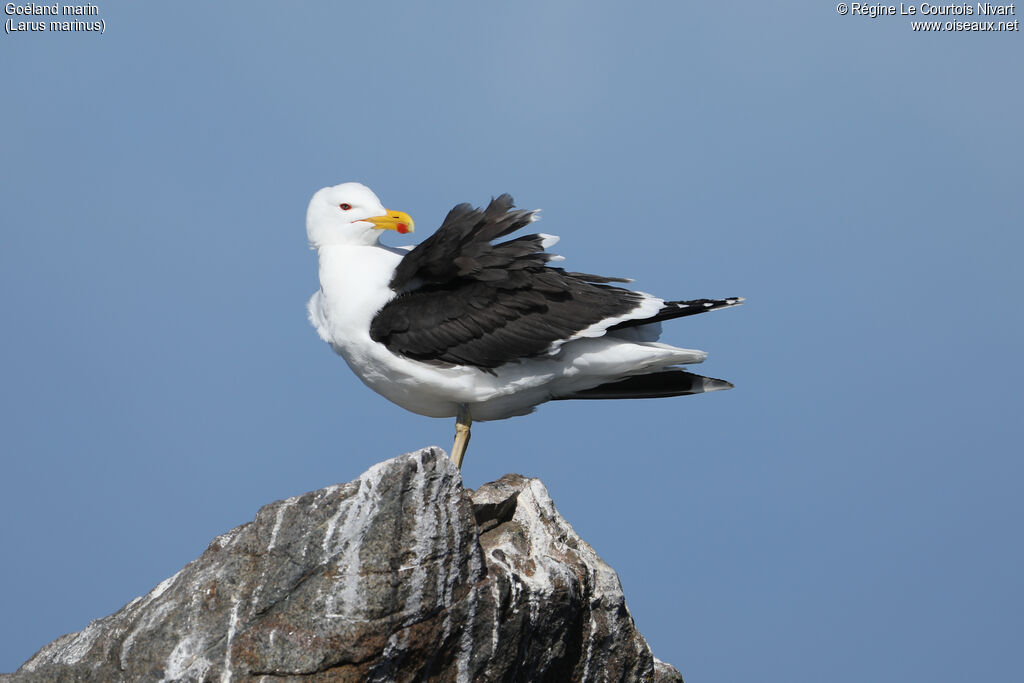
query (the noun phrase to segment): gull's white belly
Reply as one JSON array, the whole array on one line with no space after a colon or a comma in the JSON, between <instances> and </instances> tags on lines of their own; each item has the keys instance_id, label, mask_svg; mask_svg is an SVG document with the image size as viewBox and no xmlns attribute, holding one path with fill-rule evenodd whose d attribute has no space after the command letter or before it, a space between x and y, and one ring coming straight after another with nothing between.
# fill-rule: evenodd
<instances>
[{"instance_id":1,"label":"gull's white belly","mask_svg":"<svg viewBox=\"0 0 1024 683\"><path fill-rule=\"evenodd\" d=\"M591 388L630 375L648 372L673 365L703 361L704 353L647 341L634 341L611 335L578 339L564 344L556 355L505 364L490 373L473 367L430 364L398 356L368 336L372 318L394 295L388 285L394 270L404 253L379 246L336 246L320 248L320 288L308 303L309 317L316 329L367 386L403 408L430 417L455 417L460 403L469 404L473 420L492 420L527 414L537 405L560 395Z\"/></svg>"}]
</instances>

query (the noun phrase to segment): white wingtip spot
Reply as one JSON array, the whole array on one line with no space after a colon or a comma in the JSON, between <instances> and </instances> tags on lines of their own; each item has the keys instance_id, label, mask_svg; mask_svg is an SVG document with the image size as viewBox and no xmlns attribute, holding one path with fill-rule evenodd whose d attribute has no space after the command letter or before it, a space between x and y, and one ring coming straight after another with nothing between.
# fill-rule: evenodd
<instances>
[{"instance_id":1,"label":"white wingtip spot","mask_svg":"<svg viewBox=\"0 0 1024 683\"><path fill-rule=\"evenodd\" d=\"M564 256L552 254L553 255L549 255L548 262L558 262L565 261L565 257Z\"/></svg>"},{"instance_id":2,"label":"white wingtip spot","mask_svg":"<svg viewBox=\"0 0 1024 683\"><path fill-rule=\"evenodd\" d=\"M547 249L552 246L556 244L560 241L560 237L558 236L542 233L538 234L541 239L541 245L542 249Z\"/></svg>"},{"instance_id":3,"label":"white wingtip spot","mask_svg":"<svg viewBox=\"0 0 1024 683\"><path fill-rule=\"evenodd\" d=\"M727 381L704 377L703 380L703 389L705 393L717 391L728 390L734 388L733 384Z\"/></svg>"}]
</instances>

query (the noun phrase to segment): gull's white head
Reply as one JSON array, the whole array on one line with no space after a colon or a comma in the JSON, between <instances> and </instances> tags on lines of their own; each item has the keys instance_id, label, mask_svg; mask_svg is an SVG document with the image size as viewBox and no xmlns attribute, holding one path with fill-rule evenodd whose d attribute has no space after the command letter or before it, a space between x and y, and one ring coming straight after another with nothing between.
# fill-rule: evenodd
<instances>
[{"instance_id":1,"label":"gull's white head","mask_svg":"<svg viewBox=\"0 0 1024 683\"><path fill-rule=\"evenodd\" d=\"M306 223L308 239L314 248L338 244L361 245L372 245L377 243L383 229L391 229L403 234L414 231L413 221L405 212L387 210L370 189L360 183L350 182L320 189L314 194L308 206Z\"/></svg>"}]
</instances>

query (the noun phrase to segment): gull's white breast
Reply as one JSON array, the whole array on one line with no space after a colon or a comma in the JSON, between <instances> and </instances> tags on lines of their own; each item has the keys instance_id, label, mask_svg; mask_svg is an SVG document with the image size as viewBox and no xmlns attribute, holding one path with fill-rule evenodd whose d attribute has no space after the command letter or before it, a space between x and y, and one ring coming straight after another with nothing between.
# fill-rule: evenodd
<instances>
[{"instance_id":1,"label":"gull's white breast","mask_svg":"<svg viewBox=\"0 0 1024 683\"><path fill-rule=\"evenodd\" d=\"M368 387L407 410L430 417L455 417L460 403L470 404L473 420L491 420L526 414L553 397L591 388L610 380L676 364L701 362L706 355L700 351L678 348L625 333L570 340L555 355L509 363L487 372L474 367L427 363L399 356L369 337L370 324L378 311L396 295L388 286L394 271L405 252L381 246L335 245L320 248L320 289L308 302L309 317L314 327Z\"/></svg>"}]
</instances>

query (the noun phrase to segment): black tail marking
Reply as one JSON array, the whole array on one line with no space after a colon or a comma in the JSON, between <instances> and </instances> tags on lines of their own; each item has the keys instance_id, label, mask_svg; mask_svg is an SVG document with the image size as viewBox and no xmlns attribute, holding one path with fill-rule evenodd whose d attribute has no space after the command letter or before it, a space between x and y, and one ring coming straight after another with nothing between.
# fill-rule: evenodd
<instances>
[{"instance_id":1,"label":"black tail marking","mask_svg":"<svg viewBox=\"0 0 1024 683\"><path fill-rule=\"evenodd\" d=\"M745 300L742 296L723 299L699 299L683 301L671 301L665 302L665 306L656 314L650 318L628 320L617 324L608 329L613 330L660 322L677 318L704 313L709 311L741 305Z\"/></svg>"}]
</instances>

